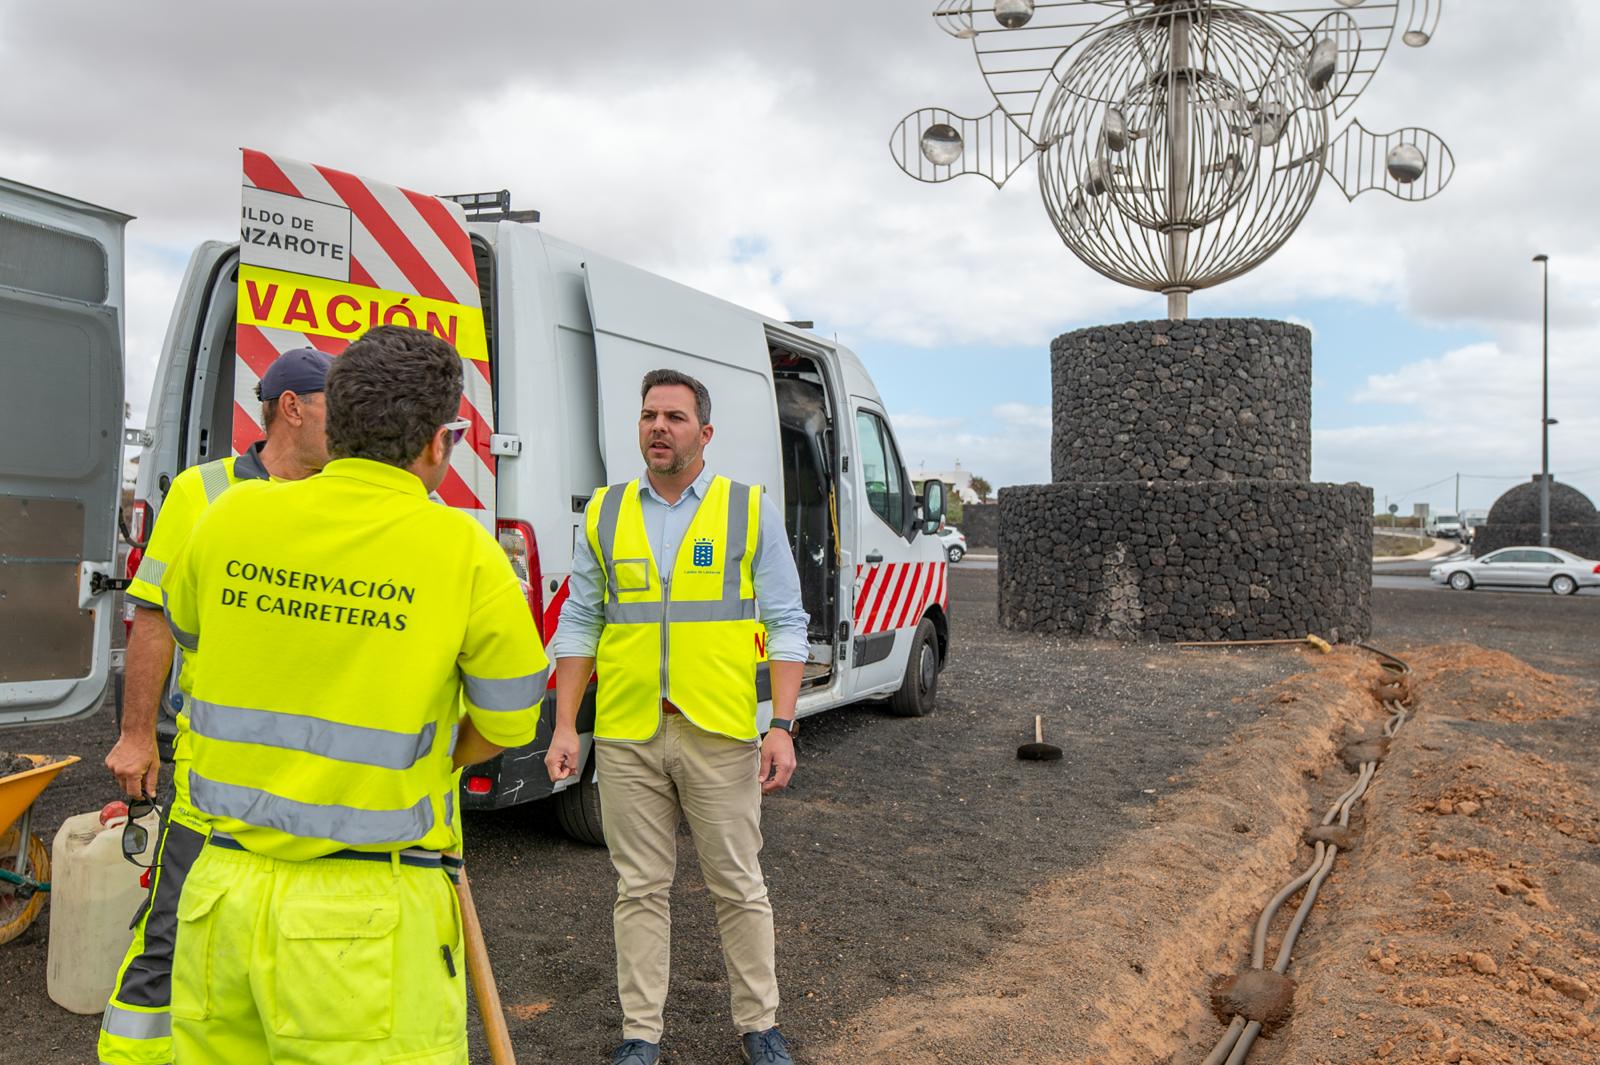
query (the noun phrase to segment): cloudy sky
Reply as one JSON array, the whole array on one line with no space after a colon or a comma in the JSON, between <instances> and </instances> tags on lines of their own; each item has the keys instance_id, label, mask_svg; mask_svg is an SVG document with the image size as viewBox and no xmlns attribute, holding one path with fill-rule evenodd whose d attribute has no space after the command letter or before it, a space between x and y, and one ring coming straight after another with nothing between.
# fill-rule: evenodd
<instances>
[{"instance_id":1,"label":"cloudy sky","mask_svg":"<svg viewBox=\"0 0 1600 1065\"><path fill-rule=\"evenodd\" d=\"M676 0L451 5L283 0L273 5L0 1L0 174L129 212L129 395L140 423L168 315L187 254L200 239L226 239L238 212L238 147L261 148L436 192L510 188L516 206L540 208L549 232L781 318L808 318L860 354L881 385L911 467L973 469L997 485L1049 479L1049 339L1071 328L1162 315L1161 298L1120 288L1084 267L1058 242L1028 169L999 193L980 178L918 185L893 166L886 139L903 115L925 105L980 115L992 106L967 44L944 35L929 16L934 0ZM1394 49L1354 113L1372 130L1418 125L1443 135L1458 160L1454 182L1436 201L1408 206L1376 192L1350 204L1327 182L1296 238L1270 262L1239 281L1192 297L1191 314L1273 316L1306 323L1315 333L1314 476L1372 485L1379 503L1453 505L1458 472L1462 507L1482 507L1539 468L1539 273L1530 256L1551 255L1552 469L1600 499L1600 214L1593 203L1600 79L1589 74L1600 38L1600 5L1576 0L1451 3L1432 45Z\"/></svg>"}]
</instances>

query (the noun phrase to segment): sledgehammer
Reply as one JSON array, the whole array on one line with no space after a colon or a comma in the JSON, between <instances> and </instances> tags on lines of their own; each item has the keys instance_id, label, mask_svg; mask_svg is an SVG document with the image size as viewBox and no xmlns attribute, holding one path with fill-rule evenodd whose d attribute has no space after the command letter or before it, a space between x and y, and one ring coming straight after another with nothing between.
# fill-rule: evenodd
<instances>
[{"instance_id":1,"label":"sledgehammer","mask_svg":"<svg viewBox=\"0 0 1600 1065\"><path fill-rule=\"evenodd\" d=\"M1021 745L1017 750L1017 757L1022 760L1041 761L1051 761L1060 760L1063 756L1062 748L1044 743L1042 737L1042 715L1035 715L1035 741Z\"/></svg>"},{"instance_id":2,"label":"sledgehammer","mask_svg":"<svg viewBox=\"0 0 1600 1065\"><path fill-rule=\"evenodd\" d=\"M456 885L461 909L469 978L478 1007L484 1035L489 1048L492 1065L517 1065L507 1025L490 964L480 921L473 901L465 867L461 867Z\"/></svg>"}]
</instances>

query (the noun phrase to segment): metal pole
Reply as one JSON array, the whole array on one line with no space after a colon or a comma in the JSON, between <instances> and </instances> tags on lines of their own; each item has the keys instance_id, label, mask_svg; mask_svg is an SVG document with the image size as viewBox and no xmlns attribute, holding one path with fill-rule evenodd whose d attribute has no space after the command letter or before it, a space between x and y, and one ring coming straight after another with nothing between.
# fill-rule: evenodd
<instances>
[{"instance_id":1,"label":"metal pole","mask_svg":"<svg viewBox=\"0 0 1600 1065\"><path fill-rule=\"evenodd\" d=\"M1549 414L1548 365L1549 337L1548 288L1548 255L1538 254L1533 259L1543 266L1543 295L1542 414L1541 421L1542 455L1540 487L1540 544L1547 547L1551 544L1550 521L1550 484L1548 435L1550 422Z\"/></svg>"},{"instance_id":2,"label":"metal pole","mask_svg":"<svg viewBox=\"0 0 1600 1065\"><path fill-rule=\"evenodd\" d=\"M1167 177L1168 207L1168 251L1171 277L1187 281L1186 263L1189 232L1185 222L1189 208L1190 164L1190 125L1188 81L1190 23L1187 11L1180 5L1173 5L1169 33L1169 57L1167 111L1168 170ZM1179 319L1187 317L1187 290L1177 291L1168 289L1168 318Z\"/></svg>"},{"instance_id":3,"label":"metal pole","mask_svg":"<svg viewBox=\"0 0 1600 1065\"><path fill-rule=\"evenodd\" d=\"M1458 471L1455 476L1455 512L1458 522L1464 527L1460 505L1460 475Z\"/></svg>"}]
</instances>

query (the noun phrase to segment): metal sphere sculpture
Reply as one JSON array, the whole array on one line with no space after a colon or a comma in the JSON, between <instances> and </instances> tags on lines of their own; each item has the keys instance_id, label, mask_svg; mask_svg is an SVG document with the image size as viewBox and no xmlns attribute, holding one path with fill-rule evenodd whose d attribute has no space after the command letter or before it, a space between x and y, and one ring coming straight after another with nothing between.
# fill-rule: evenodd
<instances>
[{"instance_id":1,"label":"metal sphere sculpture","mask_svg":"<svg viewBox=\"0 0 1600 1065\"><path fill-rule=\"evenodd\" d=\"M1336 138L1329 131L1371 81L1409 6L1401 41L1415 48L1427 44L1436 29L1442 1L1287 0L1250 6L1231 0L994 0L988 9L971 0L940 0L934 16L952 36L972 40L981 71L999 106L979 119L928 107L905 117L890 140L891 153L904 172L924 182L977 173L999 186L1034 157L1046 209L1063 241L1085 263L1116 282L1168 295L1169 317L1187 317L1187 294L1235 278L1271 257L1304 218L1325 174L1351 199L1374 188L1406 200L1428 199L1450 182L1455 161L1441 138L1415 126L1376 135L1352 120Z\"/></svg>"}]
</instances>

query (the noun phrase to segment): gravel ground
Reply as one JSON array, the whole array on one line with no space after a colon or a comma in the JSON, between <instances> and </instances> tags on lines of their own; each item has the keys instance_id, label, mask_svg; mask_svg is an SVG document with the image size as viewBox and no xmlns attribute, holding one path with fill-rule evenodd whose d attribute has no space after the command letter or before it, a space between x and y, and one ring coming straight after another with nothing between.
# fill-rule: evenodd
<instances>
[{"instance_id":1,"label":"gravel ground","mask_svg":"<svg viewBox=\"0 0 1600 1065\"><path fill-rule=\"evenodd\" d=\"M765 866L777 916L783 1025L805 1061L805 1046L824 1044L840 1025L885 997L931 984L977 962L1020 928L1029 894L1051 880L1082 869L1148 821L1151 805L1188 766L1269 711L1253 694L1304 666L1304 651L1223 652L1057 640L1002 632L994 622L995 573L954 568L953 650L933 717L898 720L876 705L847 708L806 721L796 784L767 802ZM614 879L605 854L564 840L538 806L468 817L469 868L520 1059L527 1061L600 1061L619 1033L609 921ZM1593 639L1600 631L1600 600L1375 592L1375 643L1395 648L1465 639L1518 653L1543 669L1600 677ZM711 908L685 833L675 894L675 951L665 1047L673 1062L737 1062ZM96 1020L64 1014L44 997L46 920L0 951L0 1035L21 1061L75 1063L90 1059ZM36 824L47 840L64 817L113 799L115 788L98 764L114 739L111 715L103 713L78 724L0 732L0 747L83 756L44 796ZM1066 761L1049 765L1019 764L1012 752L1031 736L1033 713L1045 714L1046 739L1066 748Z\"/></svg>"}]
</instances>

